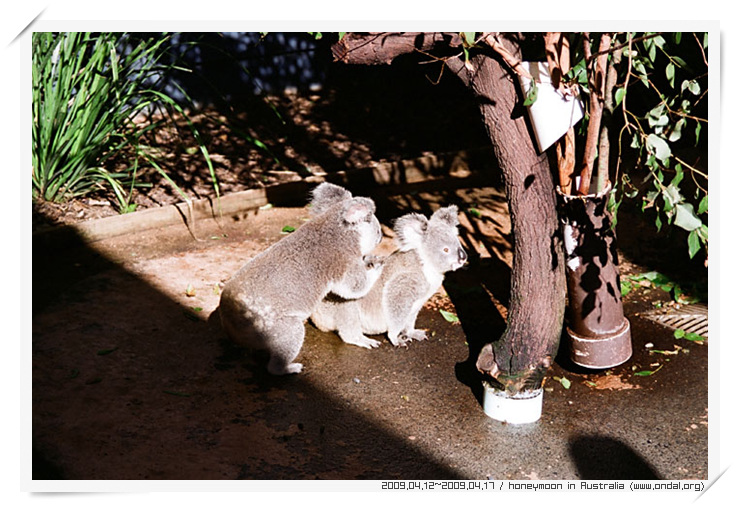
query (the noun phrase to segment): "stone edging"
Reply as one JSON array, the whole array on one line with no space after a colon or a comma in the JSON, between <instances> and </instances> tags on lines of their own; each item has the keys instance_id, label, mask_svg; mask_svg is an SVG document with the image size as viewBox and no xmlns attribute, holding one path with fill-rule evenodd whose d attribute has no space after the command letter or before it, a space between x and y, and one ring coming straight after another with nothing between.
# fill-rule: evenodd
<instances>
[{"instance_id":1,"label":"stone edging","mask_svg":"<svg viewBox=\"0 0 740 512\"><path fill-rule=\"evenodd\" d=\"M488 171L498 168L491 148L481 148L437 155L426 155L413 159L380 163L372 167L334 173L286 183L224 195L218 199L210 198L192 201L190 208L186 202L119 215L85 221L69 226L57 226L37 231L33 236L34 241L45 243L64 242L71 238L81 239L85 242L94 242L136 231L142 231L182 223L186 226L193 220L236 214L256 209L267 204L289 204L305 201L310 189L323 180L344 185L353 190L366 190L382 187L413 184L448 179L463 181L484 170Z\"/></svg>"}]
</instances>

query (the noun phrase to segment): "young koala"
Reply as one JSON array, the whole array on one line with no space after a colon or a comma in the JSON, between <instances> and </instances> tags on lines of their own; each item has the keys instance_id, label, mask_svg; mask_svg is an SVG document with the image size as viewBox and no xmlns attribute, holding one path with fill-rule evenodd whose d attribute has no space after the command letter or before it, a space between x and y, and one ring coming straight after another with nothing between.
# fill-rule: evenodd
<instances>
[{"instance_id":1,"label":"young koala","mask_svg":"<svg viewBox=\"0 0 740 512\"><path fill-rule=\"evenodd\" d=\"M374 214L376 205L370 198L352 197L350 192L339 186L324 183L313 189L311 205L312 218L301 227L248 262L226 283L220 298L219 311L223 328L233 342L253 348L268 350L270 357L267 369L271 374L280 375L301 372L302 364L292 362L302 347L305 333L304 322L327 294L332 293L345 299L356 299L365 295L379 277L383 265L370 253L382 240L380 225Z\"/></svg>"},{"instance_id":2,"label":"young koala","mask_svg":"<svg viewBox=\"0 0 740 512\"><path fill-rule=\"evenodd\" d=\"M423 305L441 286L445 273L460 268L467 260L467 255L457 238L458 211L455 205L437 210L429 219L419 213L411 213L398 218L394 224L399 248L385 260L380 278L366 296L357 300L347 300L329 295L320 304L310 317L313 322L322 331L336 331L344 342L368 348L376 347L381 343L364 335L386 333L393 346L405 346L409 340L426 340L426 331L415 328L416 318Z\"/></svg>"}]
</instances>

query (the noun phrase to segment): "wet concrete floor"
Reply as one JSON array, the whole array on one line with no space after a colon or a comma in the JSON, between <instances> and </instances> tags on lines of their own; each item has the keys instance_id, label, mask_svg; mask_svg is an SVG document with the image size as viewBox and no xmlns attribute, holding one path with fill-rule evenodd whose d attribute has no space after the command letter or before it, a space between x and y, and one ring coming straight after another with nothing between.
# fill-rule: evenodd
<instances>
[{"instance_id":1,"label":"wet concrete floor","mask_svg":"<svg viewBox=\"0 0 740 512\"><path fill-rule=\"evenodd\" d=\"M182 225L124 236L59 252L35 243L33 264L32 433L35 479L380 479L559 479L707 479L708 471L708 344L676 339L672 331L640 316L668 294L658 289L637 289L623 299L632 328L633 358L617 368L598 372L575 368L561 353L546 379L542 418L534 424L510 425L488 418L481 407L482 387L473 365L477 354L470 347L499 337L505 325L512 248L508 215L503 189L490 187L378 196L378 217L385 223L408 210L430 211L453 202L461 206L461 237L472 259L468 268L448 275L441 290L421 312L417 326L428 329L429 340L394 349L387 341L373 350L343 344L337 336L309 327L299 361L305 365L302 374L276 378L266 373L263 358L230 345L210 315L218 303L219 285L249 259L281 237L284 225L299 226L307 217L307 209L274 207L231 218L197 223L195 241ZM623 258L621 272L644 271ZM460 322L449 323L439 311L457 312ZM381 249L392 250L390 238Z\"/></svg>"}]
</instances>

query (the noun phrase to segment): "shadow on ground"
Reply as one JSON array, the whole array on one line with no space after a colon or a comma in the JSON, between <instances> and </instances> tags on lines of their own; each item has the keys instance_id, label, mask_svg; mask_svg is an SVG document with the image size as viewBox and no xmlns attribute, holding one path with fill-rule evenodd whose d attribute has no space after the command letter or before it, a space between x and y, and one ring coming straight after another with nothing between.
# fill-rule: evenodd
<instances>
[{"instance_id":1,"label":"shadow on ground","mask_svg":"<svg viewBox=\"0 0 740 512\"><path fill-rule=\"evenodd\" d=\"M511 243L505 198L500 186L492 182L474 187L402 188L375 194L380 219L387 226L391 219L410 210L428 213L449 203L461 206L461 236L471 257L470 267L447 276L444 293L436 295L420 315L418 326L428 328L429 341L395 349L386 342L372 351L344 344L335 336L309 327L300 359L305 368L302 374L279 378L266 374L261 356L232 347L209 317L218 303L218 286L247 260L280 238L283 225L299 226L307 216L306 208L280 206L199 225L202 241L194 241L182 226L152 230L85 246L72 238L67 248L36 238L33 247L32 381L33 479L452 479L707 478L707 345L697 345L670 357L643 349L648 340L656 350L674 350L673 333L635 315L642 305L625 306L633 325L634 359L609 372L574 372L555 364L549 377L570 379L569 389L552 379L547 382L542 419L534 424L518 426L496 423L482 412L474 362L479 347L501 335L509 299ZM448 323L439 313L440 308L457 312L461 323ZM661 370L650 377L636 377L635 370L661 365Z\"/></svg>"}]
</instances>

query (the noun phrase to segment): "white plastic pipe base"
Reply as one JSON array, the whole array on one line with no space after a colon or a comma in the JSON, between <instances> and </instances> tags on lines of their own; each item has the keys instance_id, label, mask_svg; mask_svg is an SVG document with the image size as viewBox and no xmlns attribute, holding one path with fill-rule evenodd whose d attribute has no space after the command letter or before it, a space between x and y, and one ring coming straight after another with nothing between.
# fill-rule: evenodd
<instances>
[{"instance_id":1,"label":"white plastic pipe base","mask_svg":"<svg viewBox=\"0 0 740 512\"><path fill-rule=\"evenodd\" d=\"M511 424L523 424L536 422L541 417L543 397L543 390L541 389L524 391L515 395L509 395L502 391L496 389L486 382L483 382L484 393L483 400L483 406L485 414L494 419Z\"/></svg>"}]
</instances>

